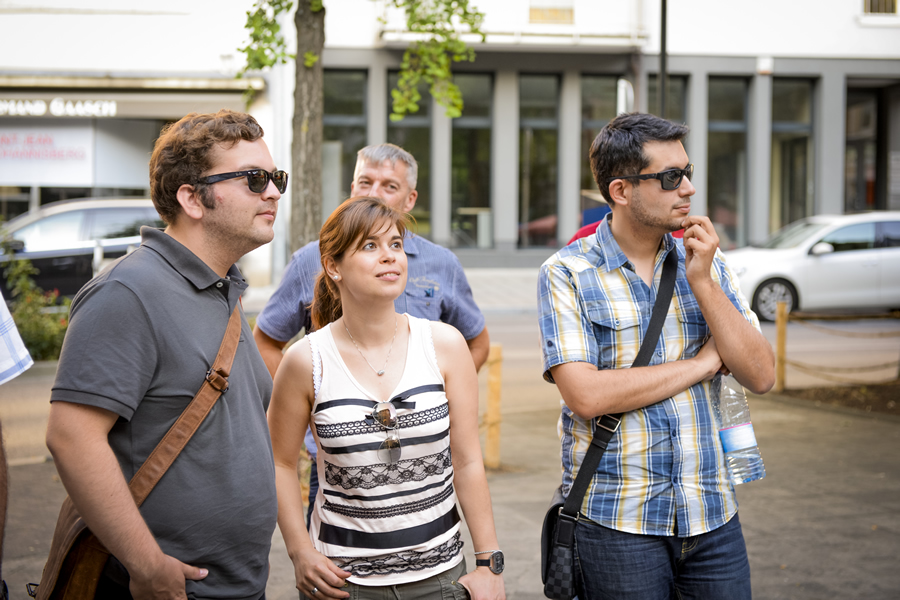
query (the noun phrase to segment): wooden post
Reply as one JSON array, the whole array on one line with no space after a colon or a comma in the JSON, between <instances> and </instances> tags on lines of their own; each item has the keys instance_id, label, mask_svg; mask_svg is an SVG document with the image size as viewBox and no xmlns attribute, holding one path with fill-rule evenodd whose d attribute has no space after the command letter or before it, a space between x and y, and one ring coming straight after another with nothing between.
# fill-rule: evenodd
<instances>
[{"instance_id":1,"label":"wooden post","mask_svg":"<svg viewBox=\"0 0 900 600\"><path fill-rule=\"evenodd\" d=\"M786 336L787 322L788 321L787 304L783 301L778 301L776 307L776 378L774 387L774 391L779 392L783 392L785 385Z\"/></svg>"},{"instance_id":2,"label":"wooden post","mask_svg":"<svg viewBox=\"0 0 900 600\"><path fill-rule=\"evenodd\" d=\"M486 362L488 369L487 405L484 420L486 431L484 464L487 469L498 469L500 465L500 430L501 416L500 412L501 402L502 362L502 344L491 344L488 358Z\"/></svg>"}]
</instances>

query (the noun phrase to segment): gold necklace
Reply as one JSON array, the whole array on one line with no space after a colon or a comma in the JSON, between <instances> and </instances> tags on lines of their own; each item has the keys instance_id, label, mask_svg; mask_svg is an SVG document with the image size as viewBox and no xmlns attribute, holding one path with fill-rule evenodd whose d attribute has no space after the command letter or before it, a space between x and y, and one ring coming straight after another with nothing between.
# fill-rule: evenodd
<instances>
[{"instance_id":1,"label":"gold necklace","mask_svg":"<svg viewBox=\"0 0 900 600\"><path fill-rule=\"evenodd\" d=\"M394 333L385 362L380 370L376 370L370 363L354 340L352 335L346 325L346 321L342 318L342 323L351 341L370 368L375 372L377 376L383 376L385 372L385 368L387 364L391 354L397 331L397 317L395 313L395 328Z\"/></svg>"}]
</instances>

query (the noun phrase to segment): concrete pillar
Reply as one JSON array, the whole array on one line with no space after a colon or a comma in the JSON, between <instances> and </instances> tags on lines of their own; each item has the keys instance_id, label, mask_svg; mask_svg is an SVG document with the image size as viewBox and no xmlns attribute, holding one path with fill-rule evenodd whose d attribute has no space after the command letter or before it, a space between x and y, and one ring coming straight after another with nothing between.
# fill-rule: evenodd
<instances>
[{"instance_id":1,"label":"concrete pillar","mask_svg":"<svg viewBox=\"0 0 900 600\"><path fill-rule=\"evenodd\" d=\"M379 54L375 52L368 71L367 116L367 133L368 145L381 144L387 142L387 131L389 107L388 102L389 97L388 86L388 61Z\"/></svg>"},{"instance_id":2,"label":"concrete pillar","mask_svg":"<svg viewBox=\"0 0 900 600\"><path fill-rule=\"evenodd\" d=\"M266 127L266 140L276 165L288 171L291 177L297 176L292 170L293 162L292 151L295 77L295 71L293 62L272 67L267 77L267 95L272 108L272 128ZM279 202L279 210L274 226L274 238L270 245L271 251L271 281L276 284L280 282L284 269L290 258L289 226L291 218L292 198L290 184Z\"/></svg>"},{"instance_id":3,"label":"concrete pillar","mask_svg":"<svg viewBox=\"0 0 900 600\"><path fill-rule=\"evenodd\" d=\"M496 71L493 98L493 127L491 149L493 172L491 187L491 202L494 215L494 246L497 251L506 252L515 252L518 239L519 157L519 92L517 71Z\"/></svg>"},{"instance_id":4,"label":"concrete pillar","mask_svg":"<svg viewBox=\"0 0 900 600\"><path fill-rule=\"evenodd\" d=\"M844 212L844 184L846 133L846 78L843 72L824 71L816 86L813 106L814 114L815 182L812 192L815 202L813 214L835 213L840 214Z\"/></svg>"},{"instance_id":5,"label":"concrete pillar","mask_svg":"<svg viewBox=\"0 0 900 600\"><path fill-rule=\"evenodd\" d=\"M431 160L431 231L432 241L441 246L450 247L451 243L451 180L452 158L451 154L452 134L452 119L446 115L446 109L432 98L431 103L431 138L430 142Z\"/></svg>"},{"instance_id":6,"label":"concrete pillar","mask_svg":"<svg viewBox=\"0 0 900 600\"><path fill-rule=\"evenodd\" d=\"M30 187L29 194L29 212L36 213L40 208L40 187L35 185Z\"/></svg>"},{"instance_id":7,"label":"concrete pillar","mask_svg":"<svg viewBox=\"0 0 900 600\"><path fill-rule=\"evenodd\" d=\"M707 188L707 180L710 175L708 165L708 73L704 70L695 70L690 72L688 84L686 119L691 131L685 141L686 150L690 160L695 166L695 173L692 183L696 190L691 200L691 214L700 215L708 215Z\"/></svg>"},{"instance_id":8,"label":"concrete pillar","mask_svg":"<svg viewBox=\"0 0 900 600\"><path fill-rule=\"evenodd\" d=\"M900 85L891 86L885 95L887 106L883 113L887 115L888 120L886 124L881 125L882 130L888 135L887 145L887 166L886 173L888 181L886 186L887 196L886 209L891 210L900 210Z\"/></svg>"},{"instance_id":9,"label":"concrete pillar","mask_svg":"<svg viewBox=\"0 0 900 600\"><path fill-rule=\"evenodd\" d=\"M772 75L757 74L751 79L749 92L748 155L748 173L753 174L748 179L748 205L741 216L746 220L747 243L763 242L768 236L770 219L772 124Z\"/></svg>"},{"instance_id":10,"label":"concrete pillar","mask_svg":"<svg viewBox=\"0 0 900 600\"><path fill-rule=\"evenodd\" d=\"M575 234L579 226L580 200L580 172L581 166L580 145L581 121L581 87L580 72L568 70L563 73L561 89L559 113L558 194L559 200L557 210L558 217L557 238L560 247Z\"/></svg>"},{"instance_id":11,"label":"concrete pillar","mask_svg":"<svg viewBox=\"0 0 900 600\"><path fill-rule=\"evenodd\" d=\"M659 69L654 65L657 63L647 64L650 62L646 56L642 56L638 61L634 61L635 66L634 79L635 102L634 111L648 113L649 83L649 68Z\"/></svg>"}]
</instances>

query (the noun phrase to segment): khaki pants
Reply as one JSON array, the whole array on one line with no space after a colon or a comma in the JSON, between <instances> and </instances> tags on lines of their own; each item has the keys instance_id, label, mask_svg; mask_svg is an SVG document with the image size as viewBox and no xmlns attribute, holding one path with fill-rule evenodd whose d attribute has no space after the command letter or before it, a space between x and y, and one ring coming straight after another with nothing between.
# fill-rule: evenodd
<instances>
[{"instance_id":1,"label":"khaki pants","mask_svg":"<svg viewBox=\"0 0 900 600\"><path fill-rule=\"evenodd\" d=\"M423 580L407 584L387 586L365 586L351 583L342 590L350 594L349 600L468 600L469 596L464 587L458 582L459 578L466 574L466 566L464 558L461 563L446 571ZM301 599L310 600L321 600L307 596L300 594Z\"/></svg>"}]
</instances>

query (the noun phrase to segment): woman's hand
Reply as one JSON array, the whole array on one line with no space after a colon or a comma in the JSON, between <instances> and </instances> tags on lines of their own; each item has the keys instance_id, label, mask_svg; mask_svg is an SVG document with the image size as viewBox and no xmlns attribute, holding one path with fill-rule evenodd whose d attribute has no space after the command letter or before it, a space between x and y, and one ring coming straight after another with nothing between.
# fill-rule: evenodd
<instances>
[{"instance_id":1,"label":"woman's hand","mask_svg":"<svg viewBox=\"0 0 900 600\"><path fill-rule=\"evenodd\" d=\"M505 587L502 575L492 573L487 567L478 567L473 571L461 577L459 581L467 590L472 600L505 600Z\"/></svg>"},{"instance_id":2,"label":"woman's hand","mask_svg":"<svg viewBox=\"0 0 900 600\"><path fill-rule=\"evenodd\" d=\"M312 547L301 555L295 563L295 569L296 587L304 596L315 599L320 598L348 598L350 594L342 589L351 573L343 570L338 567L328 558Z\"/></svg>"}]
</instances>

